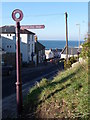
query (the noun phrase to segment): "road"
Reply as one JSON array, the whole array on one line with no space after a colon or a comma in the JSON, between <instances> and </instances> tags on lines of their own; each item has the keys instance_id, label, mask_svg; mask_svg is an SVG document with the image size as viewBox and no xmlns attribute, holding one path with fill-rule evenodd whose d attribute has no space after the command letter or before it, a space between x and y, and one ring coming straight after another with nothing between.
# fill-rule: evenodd
<instances>
[{"instance_id":1,"label":"road","mask_svg":"<svg viewBox=\"0 0 90 120\"><path fill-rule=\"evenodd\" d=\"M48 65L44 65L40 67L41 66L34 68L24 68L21 70L22 76L22 89L23 99L26 96L30 88L35 84L37 83L35 82L39 82L42 78L47 78L49 80L53 79L53 77L55 77L57 75L58 71L62 70L62 66L57 64L51 64L49 63ZM11 118L15 118L17 115L17 109L16 94L16 84L15 86L16 78L16 71L12 71L14 72L9 76L3 76L2 79L2 98L3 96L2 103L2 118L7 118L9 116Z\"/></svg>"},{"instance_id":2,"label":"road","mask_svg":"<svg viewBox=\"0 0 90 120\"><path fill-rule=\"evenodd\" d=\"M42 77L43 79L44 75L47 79L48 78L53 75L55 71L55 75L58 71L58 70L62 69L59 65L53 64L47 64L49 65L44 65L40 67L41 66L34 68L24 68L21 70L22 86L23 86L22 89L26 86L26 88L29 82L29 85L34 85L36 81L40 81ZM14 72L9 76L3 76L2 79L2 98L4 98L13 94L16 92L16 84L15 86L16 80L16 71L12 71ZM50 74L51 73L53 74Z\"/></svg>"}]
</instances>

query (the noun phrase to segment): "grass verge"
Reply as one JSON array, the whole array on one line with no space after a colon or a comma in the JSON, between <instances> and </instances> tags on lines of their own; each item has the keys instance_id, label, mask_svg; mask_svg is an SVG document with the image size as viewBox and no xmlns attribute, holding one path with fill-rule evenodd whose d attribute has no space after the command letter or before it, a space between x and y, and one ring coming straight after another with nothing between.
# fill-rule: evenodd
<instances>
[{"instance_id":1,"label":"grass verge","mask_svg":"<svg viewBox=\"0 0 90 120\"><path fill-rule=\"evenodd\" d=\"M58 74L52 81L48 81L47 79L43 78L41 82L36 84L35 86L31 88L28 94L25 99L24 104L23 117L32 118L62 118L60 119L68 118L72 119L73 118L77 119L80 118L85 119L87 120L89 115L88 106L88 68L86 64L80 65L82 64L78 64L76 67L72 68L69 69L59 73Z\"/></svg>"}]
</instances>

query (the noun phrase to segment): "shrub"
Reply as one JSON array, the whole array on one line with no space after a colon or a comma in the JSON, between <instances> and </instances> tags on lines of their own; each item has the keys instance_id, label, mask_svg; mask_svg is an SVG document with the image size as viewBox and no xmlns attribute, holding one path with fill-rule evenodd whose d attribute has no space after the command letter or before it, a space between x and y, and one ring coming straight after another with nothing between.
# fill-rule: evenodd
<instances>
[{"instance_id":1,"label":"shrub","mask_svg":"<svg viewBox=\"0 0 90 120\"><path fill-rule=\"evenodd\" d=\"M80 57L84 58L85 59L89 57L90 57L90 42L89 41L85 42L82 46L83 47L81 52Z\"/></svg>"},{"instance_id":2,"label":"shrub","mask_svg":"<svg viewBox=\"0 0 90 120\"><path fill-rule=\"evenodd\" d=\"M67 63L65 59L64 61L64 69L70 68L71 67L71 63L69 59Z\"/></svg>"},{"instance_id":3,"label":"shrub","mask_svg":"<svg viewBox=\"0 0 90 120\"><path fill-rule=\"evenodd\" d=\"M71 63L72 64L76 62L77 62L77 57L73 57L75 56L69 58L69 59Z\"/></svg>"},{"instance_id":4,"label":"shrub","mask_svg":"<svg viewBox=\"0 0 90 120\"><path fill-rule=\"evenodd\" d=\"M44 86L48 84L50 82L45 78L43 78L40 82L40 86Z\"/></svg>"}]
</instances>

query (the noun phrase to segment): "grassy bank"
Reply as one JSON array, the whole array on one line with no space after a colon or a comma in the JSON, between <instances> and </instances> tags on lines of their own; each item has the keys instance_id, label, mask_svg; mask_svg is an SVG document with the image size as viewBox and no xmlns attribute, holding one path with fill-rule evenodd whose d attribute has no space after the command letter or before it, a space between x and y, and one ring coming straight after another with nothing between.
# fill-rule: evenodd
<instances>
[{"instance_id":1,"label":"grassy bank","mask_svg":"<svg viewBox=\"0 0 90 120\"><path fill-rule=\"evenodd\" d=\"M78 117L83 118L87 120L88 112L88 82L87 65L83 64L83 65L78 64L76 67L72 68L69 69L58 74L52 81L48 81L47 79L43 79L40 83L37 83L34 87L30 89L29 93L25 99L24 106L23 116L25 117L29 117L46 118L80 118Z\"/></svg>"}]
</instances>

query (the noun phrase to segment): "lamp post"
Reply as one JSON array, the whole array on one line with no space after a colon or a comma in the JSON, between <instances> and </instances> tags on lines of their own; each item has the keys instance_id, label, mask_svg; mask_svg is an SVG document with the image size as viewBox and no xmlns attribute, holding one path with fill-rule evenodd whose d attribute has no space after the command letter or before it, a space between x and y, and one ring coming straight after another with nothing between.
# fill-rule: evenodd
<instances>
[{"instance_id":1,"label":"lamp post","mask_svg":"<svg viewBox=\"0 0 90 120\"><path fill-rule=\"evenodd\" d=\"M79 28L79 42L78 46L80 49L80 24L76 24Z\"/></svg>"}]
</instances>

